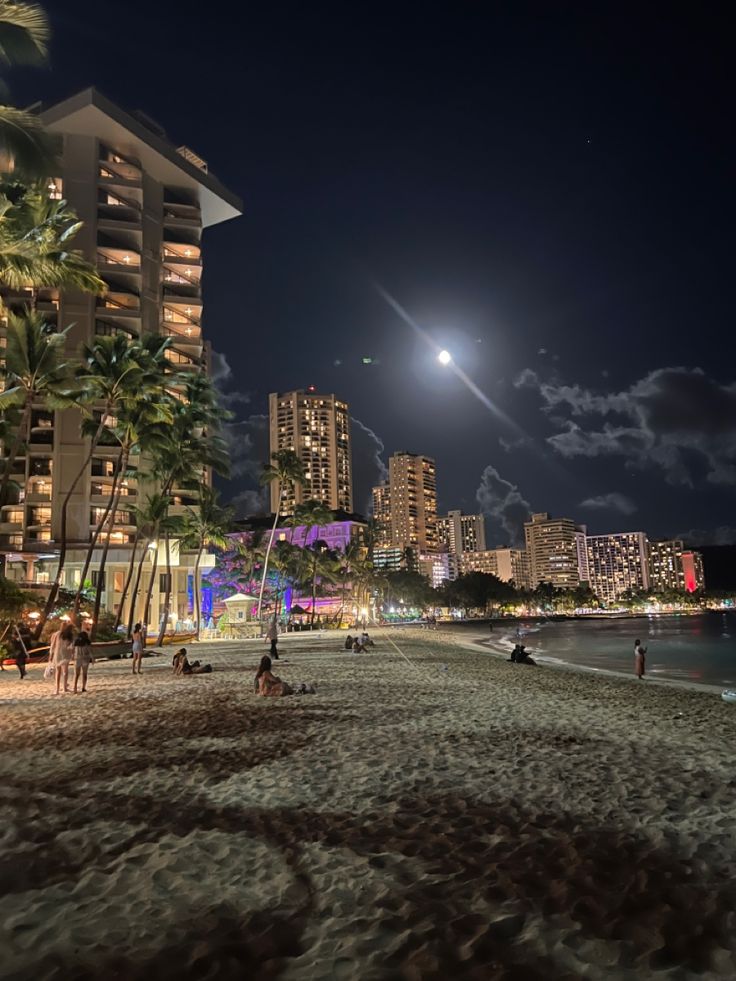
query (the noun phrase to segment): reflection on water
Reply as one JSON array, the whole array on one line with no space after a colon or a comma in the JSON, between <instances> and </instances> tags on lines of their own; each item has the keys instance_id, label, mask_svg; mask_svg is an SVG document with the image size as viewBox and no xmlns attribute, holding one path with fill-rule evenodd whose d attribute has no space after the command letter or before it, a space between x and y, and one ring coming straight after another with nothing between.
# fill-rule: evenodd
<instances>
[{"instance_id":1,"label":"reflection on water","mask_svg":"<svg viewBox=\"0 0 736 981\"><path fill-rule=\"evenodd\" d=\"M523 624L519 632L530 652L541 660L554 660L585 665L589 667L634 673L634 641L639 638L647 649L647 672L659 677L678 679L707 684L733 686L736 682L736 643L730 635L736 627L736 614L718 614L691 616L655 616L619 620L531 621ZM494 631L494 641L503 640L511 649L517 641L517 626L509 623L508 627L498 625Z\"/></svg>"}]
</instances>

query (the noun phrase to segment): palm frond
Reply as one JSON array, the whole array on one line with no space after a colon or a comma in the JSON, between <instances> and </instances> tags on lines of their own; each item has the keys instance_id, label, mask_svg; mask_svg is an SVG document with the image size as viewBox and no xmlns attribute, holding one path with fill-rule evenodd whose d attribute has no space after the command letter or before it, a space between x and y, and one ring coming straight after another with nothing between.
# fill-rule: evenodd
<instances>
[{"instance_id":1,"label":"palm frond","mask_svg":"<svg viewBox=\"0 0 736 981\"><path fill-rule=\"evenodd\" d=\"M0 0L0 60L8 65L42 65L48 57L48 43L50 36L48 19L42 7L36 4L13 2L13 0Z\"/></svg>"},{"instance_id":2,"label":"palm frond","mask_svg":"<svg viewBox=\"0 0 736 981\"><path fill-rule=\"evenodd\" d=\"M52 175L58 167L59 142L57 137L45 131L39 118L33 114L17 108L0 104L0 172L17 172L30 177L42 177Z\"/></svg>"}]
</instances>

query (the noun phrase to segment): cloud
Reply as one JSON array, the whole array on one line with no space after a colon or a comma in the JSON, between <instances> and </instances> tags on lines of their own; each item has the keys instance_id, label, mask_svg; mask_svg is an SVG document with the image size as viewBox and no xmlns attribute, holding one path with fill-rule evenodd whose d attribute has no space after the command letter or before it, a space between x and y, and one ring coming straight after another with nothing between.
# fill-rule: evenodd
<instances>
[{"instance_id":1,"label":"cloud","mask_svg":"<svg viewBox=\"0 0 736 981\"><path fill-rule=\"evenodd\" d=\"M530 436L524 435L514 439L507 439L502 436L498 438L499 445L508 453L518 449L531 449L535 447L535 440Z\"/></svg>"},{"instance_id":2,"label":"cloud","mask_svg":"<svg viewBox=\"0 0 736 981\"><path fill-rule=\"evenodd\" d=\"M526 368L515 380L516 387L536 390L551 424L559 430L546 439L557 453L567 458L579 457L622 456L629 468L659 467L669 482L693 487L703 479L714 484L736 484L736 384L723 384L709 377L699 368L669 367L652 371L624 391L601 393L579 386L542 381L536 372Z\"/></svg>"},{"instance_id":3,"label":"cloud","mask_svg":"<svg viewBox=\"0 0 736 981\"><path fill-rule=\"evenodd\" d=\"M356 511L363 514L369 514L372 498L372 488L388 479L388 471L383 458L385 447L383 440L369 427L356 418L351 416L352 431L353 498Z\"/></svg>"},{"instance_id":4,"label":"cloud","mask_svg":"<svg viewBox=\"0 0 736 981\"><path fill-rule=\"evenodd\" d=\"M690 529L686 531L679 532L675 537L683 540L685 544L692 547L714 545L730 545L736 543L736 527L728 526L720 526L714 529Z\"/></svg>"},{"instance_id":5,"label":"cloud","mask_svg":"<svg viewBox=\"0 0 736 981\"><path fill-rule=\"evenodd\" d=\"M249 393L236 390L227 391L235 376L225 354L212 350L211 355L211 379L218 392L220 404L224 407L232 410L235 405L242 404L248 404L252 401Z\"/></svg>"},{"instance_id":6,"label":"cloud","mask_svg":"<svg viewBox=\"0 0 736 981\"><path fill-rule=\"evenodd\" d=\"M595 510L607 510L616 511L624 515L630 515L636 512L637 508L636 504L629 498L625 495L617 492L613 492L588 498L580 502L580 507Z\"/></svg>"},{"instance_id":7,"label":"cloud","mask_svg":"<svg viewBox=\"0 0 736 981\"><path fill-rule=\"evenodd\" d=\"M237 518L244 518L270 513L270 506L268 502L267 488L263 487L258 489L246 489L241 491L233 497L229 503L235 508Z\"/></svg>"},{"instance_id":8,"label":"cloud","mask_svg":"<svg viewBox=\"0 0 736 981\"><path fill-rule=\"evenodd\" d=\"M510 543L514 545L522 544L524 539L523 526L531 511L531 506L522 495L517 486L501 477L499 473L493 466L489 465L483 470L479 487L476 492L476 498L484 515L490 518L497 530L502 529Z\"/></svg>"}]
</instances>

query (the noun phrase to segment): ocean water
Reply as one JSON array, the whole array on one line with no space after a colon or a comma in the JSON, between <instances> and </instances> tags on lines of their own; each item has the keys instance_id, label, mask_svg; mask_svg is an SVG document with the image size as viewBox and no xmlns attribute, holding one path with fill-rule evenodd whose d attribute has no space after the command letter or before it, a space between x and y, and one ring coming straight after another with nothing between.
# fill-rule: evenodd
<instances>
[{"instance_id":1,"label":"ocean water","mask_svg":"<svg viewBox=\"0 0 736 981\"><path fill-rule=\"evenodd\" d=\"M736 688L736 613L709 613L695 616L654 616L615 620L585 620L551 621L531 619L519 625L523 643L535 659L584 665L588 667L634 673L634 641L639 638L647 649L646 672L649 676ZM501 642L510 650L516 642L516 624L495 623L493 633L488 634L496 647Z\"/></svg>"}]
</instances>

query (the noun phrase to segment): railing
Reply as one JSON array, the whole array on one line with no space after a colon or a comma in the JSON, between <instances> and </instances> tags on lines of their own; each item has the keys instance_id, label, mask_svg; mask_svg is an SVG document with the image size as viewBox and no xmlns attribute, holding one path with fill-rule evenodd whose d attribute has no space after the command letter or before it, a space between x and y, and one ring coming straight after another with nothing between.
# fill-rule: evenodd
<instances>
[{"instance_id":1,"label":"railing","mask_svg":"<svg viewBox=\"0 0 736 981\"><path fill-rule=\"evenodd\" d=\"M199 328L201 325L200 320L194 316L183 313L176 309L164 304L163 308L164 312L164 323L187 324Z\"/></svg>"},{"instance_id":2,"label":"railing","mask_svg":"<svg viewBox=\"0 0 736 981\"><path fill-rule=\"evenodd\" d=\"M135 311L140 309L140 298L135 294L124 294L116 291L116 296L125 296L127 301L117 300L109 293L97 299L97 308L127 310L131 310Z\"/></svg>"},{"instance_id":3,"label":"railing","mask_svg":"<svg viewBox=\"0 0 736 981\"><path fill-rule=\"evenodd\" d=\"M106 265L119 267L126 269L138 270L140 267L140 259L139 255L135 253L131 256L126 254L122 258L113 253L98 248L97 255L97 262Z\"/></svg>"}]
</instances>

